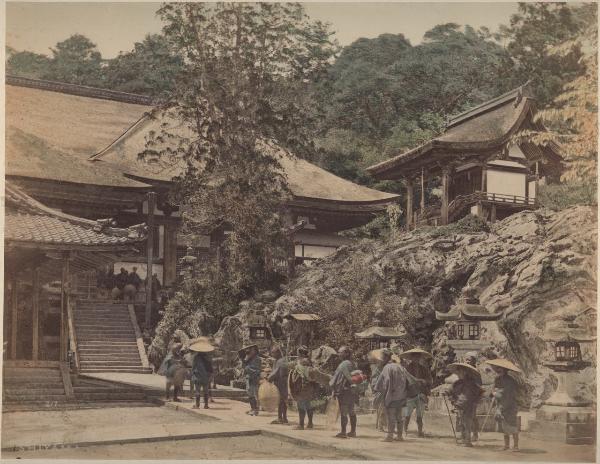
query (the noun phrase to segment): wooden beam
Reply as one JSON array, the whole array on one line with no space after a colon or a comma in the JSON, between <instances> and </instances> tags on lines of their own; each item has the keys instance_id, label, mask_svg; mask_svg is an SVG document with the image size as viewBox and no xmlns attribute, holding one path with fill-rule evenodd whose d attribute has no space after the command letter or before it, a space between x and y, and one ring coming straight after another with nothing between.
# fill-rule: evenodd
<instances>
[{"instance_id":1,"label":"wooden beam","mask_svg":"<svg viewBox=\"0 0 600 464\"><path fill-rule=\"evenodd\" d=\"M32 339L33 339L32 346L32 360L37 361L39 357L39 307L40 287L39 270L34 268L32 275L32 292L33 290L32 301L33 310L32 321L33 330Z\"/></svg>"},{"instance_id":2,"label":"wooden beam","mask_svg":"<svg viewBox=\"0 0 600 464\"><path fill-rule=\"evenodd\" d=\"M481 176L481 191L483 192L487 192L487 167L488 169L487 163L484 162L482 165Z\"/></svg>"},{"instance_id":3,"label":"wooden beam","mask_svg":"<svg viewBox=\"0 0 600 464\"><path fill-rule=\"evenodd\" d=\"M152 283L153 263L154 241L154 215L156 204L156 193L150 191L147 196L148 212L148 222L147 220L148 229L147 242L146 289L145 326L148 331L151 327L152 303Z\"/></svg>"},{"instance_id":4,"label":"wooden beam","mask_svg":"<svg viewBox=\"0 0 600 464\"><path fill-rule=\"evenodd\" d=\"M410 229L413 223L413 215L414 190L413 179L406 179L405 182L407 192L406 203L406 221L407 229L411 230Z\"/></svg>"},{"instance_id":5,"label":"wooden beam","mask_svg":"<svg viewBox=\"0 0 600 464\"><path fill-rule=\"evenodd\" d=\"M442 215L441 221L442 225L448 224L449 210L449 194L450 172L450 167L443 167L442 172L442 194L441 217Z\"/></svg>"},{"instance_id":6,"label":"wooden beam","mask_svg":"<svg viewBox=\"0 0 600 464\"><path fill-rule=\"evenodd\" d=\"M68 342L68 326L67 307L69 300L69 275L70 271L69 267L69 253L65 253L62 262L62 277L61 281L62 285L61 298L61 313L60 336L60 355L59 359L62 363L67 361Z\"/></svg>"},{"instance_id":7,"label":"wooden beam","mask_svg":"<svg viewBox=\"0 0 600 464\"><path fill-rule=\"evenodd\" d=\"M11 359L17 359L17 344L18 312L18 281L15 275L11 280L11 288L12 286L11 298Z\"/></svg>"},{"instance_id":8,"label":"wooden beam","mask_svg":"<svg viewBox=\"0 0 600 464\"><path fill-rule=\"evenodd\" d=\"M422 168L421 171L421 191L420 206L421 214L425 213L424 212L425 206L425 189L424 182L425 184L424 173L424 168Z\"/></svg>"}]
</instances>

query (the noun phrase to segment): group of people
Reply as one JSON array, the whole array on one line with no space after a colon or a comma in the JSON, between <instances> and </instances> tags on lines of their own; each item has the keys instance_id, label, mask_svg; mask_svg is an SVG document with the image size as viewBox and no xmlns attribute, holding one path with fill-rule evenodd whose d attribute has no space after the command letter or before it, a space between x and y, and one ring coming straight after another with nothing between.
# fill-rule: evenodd
<instances>
[{"instance_id":1,"label":"group of people","mask_svg":"<svg viewBox=\"0 0 600 464\"><path fill-rule=\"evenodd\" d=\"M209 409L209 400L213 401L210 394L210 386L214 373L213 364L210 355L215 349L206 337L196 338L185 350L180 337L175 336L169 351L158 372L166 377L166 400L170 399L171 388L173 388L173 402L182 402L178 395L183 392L183 386L187 377L190 381L190 395L195 395L195 409L200 408L200 398L202 394L205 409Z\"/></svg>"},{"instance_id":2,"label":"group of people","mask_svg":"<svg viewBox=\"0 0 600 464\"><path fill-rule=\"evenodd\" d=\"M130 273L123 266L116 275L112 267L104 273L98 274L98 287L103 288L110 292L112 299L117 300L134 301L137 293L146 287L147 279L142 279L137 272L137 267L133 267ZM157 301L157 297L161 288L160 282L156 273L152 277L152 301Z\"/></svg>"},{"instance_id":3,"label":"group of people","mask_svg":"<svg viewBox=\"0 0 600 464\"><path fill-rule=\"evenodd\" d=\"M298 347L296 361L290 362L279 346L273 346L270 353L275 363L265 379L275 386L279 394L278 417L271 423L289 425L287 414L289 395L296 401L299 417L298 430L312 429L315 410L324 385L328 386L339 408L341 430L335 437L343 439L357 437L357 416L355 408L361 392L369 382L352 360L352 351L346 346L337 350L340 361L333 375L329 376L312 366L308 349L304 346ZM384 442L403 441L403 433L407 432L411 416L415 414L419 437L425 437L423 419L433 383L430 369L427 362L432 355L420 348L413 348L396 355L389 347L371 352L371 361L375 364L370 380L375 406L384 412L387 426ZM456 429L460 434L457 443L471 448L480 427L476 419L477 406L484 394L481 375L476 365L476 355L468 355L464 362L451 363L448 368L455 377L449 388L442 396L450 414L447 399L457 414ZM196 393L195 408L199 407L201 390L204 398L204 407L208 408L210 391L209 387L213 369L208 354L214 349L207 340L198 339L187 348L194 358L186 360L180 341L174 344L169 359L163 362L167 377L167 398L169 397L170 385L174 385L174 401L179 401L178 396L185 378L186 364L191 366L191 384ZM492 406L496 406L495 417L504 436L505 449L510 449L510 437L513 436L513 450L519 450L517 411L518 383L508 372L521 372L514 364L504 358L486 360L496 375L491 393ZM239 351L250 407L246 413L255 417L259 414L258 394L263 366L258 347L254 344L246 346ZM380 422L378 429L385 429Z\"/></svg>"}]
</instances>

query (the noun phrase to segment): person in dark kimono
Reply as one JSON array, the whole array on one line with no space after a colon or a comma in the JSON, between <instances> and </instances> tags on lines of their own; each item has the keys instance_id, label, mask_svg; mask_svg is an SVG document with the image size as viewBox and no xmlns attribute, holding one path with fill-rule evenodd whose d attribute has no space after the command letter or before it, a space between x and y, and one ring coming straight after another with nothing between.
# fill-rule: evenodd
<instances>
[{"instance_id":1,"label":"person in dark kimono","mask_svg":"<svg viewBox=\"0 0 600 464\"><path fill-rule=\"evenodd\" d=\"M519 388L517 381L508 374L509 369L495 365L491 365L497 375L494 381L494 388L492 394L497 403L496 417L501 426L501 431L504 435L504 450L510 450L510 437L512 434L513 440L513 451L519 451L519 434L517 413L518 409L517 397ZM492 360L498 362L506 361L511 364L508 360Z\"/></svg>"},{"instance_id":2,"label":"person in dark kimono","mask_svg":"<svg viewBox=\"0 0 600 464\"><path fill-rule=\"evenodd\" d=\"M381 350L375 350L369 355L372 356L372 361L370 385L371 390L373 393L373 408L377 411L376 430L384 432L384 422L382 419L385 412L385 407L383 403L383 395L375 390L375 386L380 375L384 365L383 358L376 353Z\"/></svg>"},{"instance_id":3,"label":"person in dark kimono","mask_svg":"<svg viewBox=\"0 0 600 464\"><path fill-rule=\"evenodd\" d=\"M476 413L478 403L482 394L482 389L476 378L480 374L473 368L465 364L455 363L448 367L455 367L454 371L459 379L453 383L449 395L458 415L457 426L460 421L461 440L458 443L468 447L472 447L472 431L473 419Z\"/></svg>"},{"instance_id":4,"label":"person in dark kimono","mask_svg":"<svg viewBox=\"0 0 600 464\"><path fill-rule=\"evenodd\" d=\"M280 397L278 407L278 419L271 422L274 424L288 424L287 413L288 389L288 362L287 358L283 356L280 346L274 346L271 351L271 353L275 361L272 372L268 377L267 380L275 385L279 392Z\"/></svg>"},{"instance_id":5,"label":"person in dark kimono","mask_svg":"<svg viewBox=\"0 0 600 464\"><path fill-rule=\"evenodd\" d=\"M386 411L388 431L387 435L382 441L389 442L394 441L394 431L397 430L397 436L396 441L402 441L402 412L403 408L406 404L407 394L407 385L408 377L406 369L398 363L391 362L392 356L392 351L388 349L383 349L382 356L384 365L378 378L375 384L374 390L378 393L382 395Z\"/></svg>"},{"instance_id":6,"label":"person in dark kimono","mask_svg":"<svg viewBox=\"0 0 600 464\"><path fill-rule=\"evenodd\" d=\"M352 355L350 350L347 346L343 346L339 349L338 354L342 360L336 369L330 383L333 391L333 395L338 401L340 410L341 422L341 432L336 435L336 438L356 437L357 417L354 408L355 404L358 400L358 395L353 388L352 379L352 373L355 369L354 363L350 360ZM347 429L348 419L352 430L347 434Z\"/></svg>"},{"instance_id":7,"label":"person in dark kimono","mask_svg":"<svg viewBox=\"0 0 600 464\"><path fill-rule=\"evenodd\" d=\"M429 367L425 363L429 353L419 349L413 349L401 358L407 361L406 370L417 380L418 388L418 395L408 398L403 412L404 432L408 433L408 427L413 411L415 411L419 437L424 437L423 426L423 418L428 396L433 382Z\"/></svg>"},{"instance_id":8,"label":"person in dark kimono","mask_svg":"<svg viewBox=\"0 0 600 464\"><path fill-rule=\"evenodd\" d=\"M298 359L289 375L289 384L293 398L296 400L299 414L299 425L295 428L299 430L304 430L305 426L305 419L308 418L307 429L313 429L313 422L314 410L313 401L318 397L319 391L319 386L315 379L316 370L312 366L309 356L309 350L304 346L300 346L297 351Z\"/></svg>"},{"instance_id":9,"label":"person in dark kimono","mask_svg":"<svg viewBox=\"0 0 600 464\"><path fill-rule=\"evenodd\" d=\"M183 391L183 386L188 368L185 365L185 361L183 355L181 343L175 343L171 350L171 357L166 360L166 399L169 400L170 396L170 387L173 386L173 401L176 402L182 402L178 397L179 393Z\"/></svg>"},{"instance_id":10,"label":"person in dark kimono","mask_svg":"<svg viewBox=\"0 0 600 464\"><path fill-rule=\"evenodd\" d=\"M200 351L195 354L193 361L191 375L191 383L193 383L195 392L195 402L194 409L198 409L200 405L200 391L202 388L204 404L204 409L209 409L208 403L209 399L210 380L213 370L212 364L207 351ZM204 349L197 344L189 348L194 351L197 349Z\"/></svg>"},{"instance_id":11,"label":"person in dark kimono","mask_svg":"<svg viewBox=\"0 0 600 464\"><path fill-rule=\"evenodd\" d=\"M465 363L466 363L477 369L477 364L478 354L473 351L465 353ZM479 422L476 413L473 419L472 430L472 441L478 441L479 435ZM480 387L482 385L481 378L477 377L473 377Z\"/></svg>"},{"instance_id":12,"label":"person in dark kimono","mask_svg":"<svg viewBox=\"0 0 600 464\"><path fill-rule=\"evenodd\" d=\"M242 362L246 383L246 390L248 395L251 409L246 413L256 417L259 413L258 398L258 390L262 364L257 345L251 345L241 349Z\"/></svg>"}]
</instances>

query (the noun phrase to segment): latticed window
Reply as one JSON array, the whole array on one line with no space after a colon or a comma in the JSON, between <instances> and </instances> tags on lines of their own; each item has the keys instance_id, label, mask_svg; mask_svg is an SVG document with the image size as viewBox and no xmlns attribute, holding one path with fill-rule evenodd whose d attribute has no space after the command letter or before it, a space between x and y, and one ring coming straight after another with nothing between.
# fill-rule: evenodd
<instances>
[{"instance_id":1,"label":"latticed window","mask_svg":"<svg viewBox=\"0 0 600 464\"><path fill-rule=\"evenodd\" d=\"M576 342L558 342L555 346L555 356L557 361L577 360L581 359L581 353L579 344Z\"/></svg>"},{"instance_id":2,"label":"latticed window","mask_svg":"<svg viewBox=\"0 0 600 464\"><path fill-rule=\"evenodd\" d=\"M479 324L469 324L468 330L468 334L470 339L479 339L480 335L480 328Z\"/></svg>"},{"instance_id":3,"label":"latticed window","mask_svg":"<svg viewBox=\"0 0 600 464\"><path fill-rule=\"evenodd\" d=\"M463 339L464 337L464 325L462 324L457 324L456 329L456 335L458 339Z\"/></svg>"},{"instance_id":4,"label":"latticed window","mask_svg":"<svg viewBox=\"0 0 600 464\"><path fill-rule=\"evenodd\" d=\"M250 331L250 338L255 339L266 339L267 337L267 332L266 328L251 328Z\"/></svg>"}]
</instances>

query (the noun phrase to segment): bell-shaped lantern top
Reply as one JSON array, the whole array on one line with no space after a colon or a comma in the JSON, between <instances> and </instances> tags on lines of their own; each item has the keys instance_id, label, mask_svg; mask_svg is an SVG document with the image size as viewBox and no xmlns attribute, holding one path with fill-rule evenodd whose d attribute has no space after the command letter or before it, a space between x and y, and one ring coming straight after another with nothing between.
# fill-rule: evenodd
<instances>
[{"instance_id":1,"label":"bell-shaped lantern top","mask_svg":"<svg viewBox=\"0 0 600 464\"><path fill-rule=\"evenodd\" d=\"M462 292L462 294L458 301L448 312L444 313L436 311L436 319L443 321L455 321L459 320L476 321L495 321L500 319L503 315L503 311L499 310L495 312L488 311L485 307L480 304L479 298L475 297L475 291L470 287L465 287Z\"/></svg>"}]
</instances>

